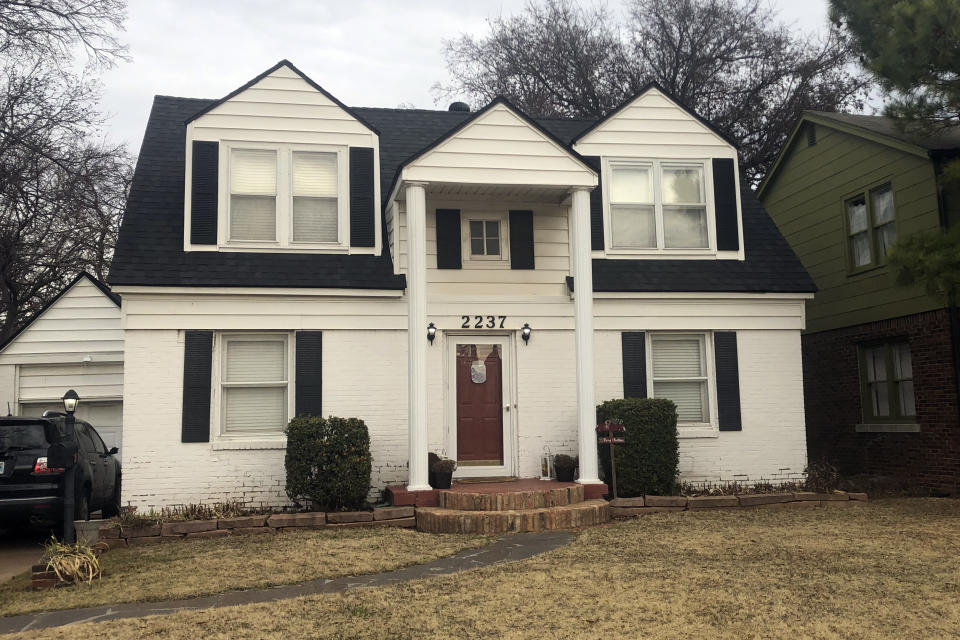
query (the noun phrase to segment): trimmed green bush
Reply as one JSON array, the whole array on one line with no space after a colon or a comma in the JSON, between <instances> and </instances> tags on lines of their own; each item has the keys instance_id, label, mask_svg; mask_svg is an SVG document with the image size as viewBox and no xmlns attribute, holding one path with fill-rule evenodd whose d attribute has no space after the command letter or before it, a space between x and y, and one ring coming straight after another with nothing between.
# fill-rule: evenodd
<instances>
[{"instance_id":1,"label":"trimmed green bush","mask_svg":"<svg viewBox=\"0 0 960 640\"><path fill-rule=\"evenodd\" d=\"M597 424L608 420L625 425L625 444L615 445L618 496L623 497L633 497L645 495L672 495L676 493L679 461L676 405L668 399L642 398L608 400L597 407ZM609 484L610 474L609 444L598 445L602 468Z\"/></svg>"},{"instance_id":2,"label":"trimmed green bush","mask_svg":"<svg viewBox=\"0 0 960 640\"><path fill-rule=\"evenodd\" d=\"M359 509L364 506L370 488L371 470L370 438L365 423L360 419L335 417L323 418L307 415L300 415L293 419L286 428L287 444L285 461L286 473L286 491L291 500L300 505L312 504L314 508L326 511Z\"/></svg>"}]
</instances>

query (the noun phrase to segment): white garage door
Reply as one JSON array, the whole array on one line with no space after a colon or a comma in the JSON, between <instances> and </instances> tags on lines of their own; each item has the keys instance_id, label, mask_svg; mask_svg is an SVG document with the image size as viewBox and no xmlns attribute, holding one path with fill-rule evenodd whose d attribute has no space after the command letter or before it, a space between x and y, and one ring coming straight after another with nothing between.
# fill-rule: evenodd
<instances>
[{"instance_id":1,"label":"white garage door","mask_svg":"<svg viewBox=\"0 0 960 640\"><path fill-rule=\"evenodd\" d=\"M93 425L103 440L108 449L115 446L119 449L121 445L122 425L122 401L110 401L82 400L76 412L76 417ZM39 402L21 402L20 409L20 416L42 416L44 410L63 411L63 403Z\"/></svg>"}]
</instances>

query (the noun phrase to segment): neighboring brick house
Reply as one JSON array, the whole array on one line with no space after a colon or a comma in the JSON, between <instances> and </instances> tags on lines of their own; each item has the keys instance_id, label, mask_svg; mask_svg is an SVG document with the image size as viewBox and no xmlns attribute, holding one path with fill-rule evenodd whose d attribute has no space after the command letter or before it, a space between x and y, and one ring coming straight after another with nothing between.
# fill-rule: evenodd
<instances>
[{"instance_id":1,"label":"neighboring brick house","mask_svg":"<svg viewBox=\"0 0 960 640\"><path fill-rule=\"evenodd\" d=\"M894 475L931 491L960 492L960 407L958 403L958 322L955 304L897 284L886 262L887 249L898 239L917 232L944 229L960 221L960 189L941 181L942 163L956 157L960 146L960 129L947 130L932 138L905 135L886 117L809 112L801 117L779 158L758 189L758 195L818 286L818 294L807 306L807 328L803 336L805 399L809 458L828 458L843 472Z\"/></svg>"},{"instance_id":2,"label":"neighboring brick house","mask_svg":"<svg viewBox=\"0 0 960 640\"><path fill-rule=\"evenodd\" d=\"M740 183L737 147L653 84L601 120L533 120L502 98L474 112L459 102L446 111L347 107L285 60L219 101L157 96L150 115L108 282L123 296L124 357L124 502L147 507L219 499L271 504L284 502L284 424L297 412L361 417L370 428L374 487L403 482L411 491L427 488L427 451L443 452L459 461L458 477L537 476L543 452L580 454L579 482L599 485L594 405L615 397L653 395L674 399L680 409L680 470L685 481L751 481L801 478L806 461L800 332L814 285L750 189Z\"/></svg>"}]
</instances>

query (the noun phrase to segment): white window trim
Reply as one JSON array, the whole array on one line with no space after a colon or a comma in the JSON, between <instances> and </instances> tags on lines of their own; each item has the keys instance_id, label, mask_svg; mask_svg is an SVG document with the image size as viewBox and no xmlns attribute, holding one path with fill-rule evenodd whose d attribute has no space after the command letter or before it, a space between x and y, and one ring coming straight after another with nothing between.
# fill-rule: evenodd
<instances>
[{"instance_id":1,"label":"white window trim","mask_svg":"<svg viewBox=\"0 0 960 640\"><path fill-rule=\"evenodd\" d=\"M678 422L677 429L679 438L690 438L719 437L719 424L717 404L715 363L712 331L647 331L645 335L646 349L646 364L648 387L648 397L654 397L653 344L654 338L693 336L702 336L704 340L704 354L706 366L706 380L709 422L685 423Z\"/></svg>"},{"instance_id":2,"label":"white window trim","mask_svg":"<svg viewBox=\"0 0 960 640\"><path fill-rule=\"evenodd\" d=\"M509 246L509 226L507 213L475 213L461 212L462 262L470 265L471 268L498 268L509 267L510 263ZM500 233L500 247L501 253L499 257L483 256L473 256L471 250L470 221L499 221Z\"/></svg>"},{"instance_id":3,"label":"white window trim","mask_svg":"<svg viewBox=\"0 0 960 640\"><path fill-rule=\"evenodd\" d=\"M284 144L240 141L221 141L220 145L218 218L220 222L218 234L218 247L222 249L265 249L272 250L283 249L337 253L349 251L349 148L344 146L292 143ZM233 240L229 239L231 193L230 176L232 149L259 149L272 150L277 153L276 241L265 241ZM334 242L294 242L292 209L293 197L293 155L294 151L336 153L338 176L338 240Z\"/></svg>"},{"instance_id":4,"label":"white window trim","mask_svg":"<svg viewBox=\"0 0 960 640\"><path fill-rule=\"evenodd\" d=\"M215 437L212 441L212 448L217 449L277 448L285 446L287 435L283 432L251 432L240 434L230 434L225 432L224 424L225 414L223 389L224 385L224 366L226 355L226 343L231 340L252 340L281 337L285 339L287 347L287 422L295 413L295 334L291 332L249 331L223 331L214 333L214 341L212 371L212 422L215 426Z\"/></svg>"},{"instance_id":5,"label":"white window trim","mask_svg":"<svg viewBox=\"0 0 960 640\"><path fill-rule=\"evenodd\" d=\"M634 158L604 157L601 173L604 223L605 253L612 256L663 256L672 258L679 257L716 257L718 253L716 246L715 213L713 190L712 160L708 158ZM703 172L707 230L707 248L664 248L663 213L663 205L661 195L661 180L663 165L699 165ZM653 180L656 233L658 247L646 249L636 248L614 248L612 235L611 194L610 183L613 167L619 166L644 166L652 168ZM738 219L739 217L739 198L738 200Z\"/></svg>"}]
</instances>

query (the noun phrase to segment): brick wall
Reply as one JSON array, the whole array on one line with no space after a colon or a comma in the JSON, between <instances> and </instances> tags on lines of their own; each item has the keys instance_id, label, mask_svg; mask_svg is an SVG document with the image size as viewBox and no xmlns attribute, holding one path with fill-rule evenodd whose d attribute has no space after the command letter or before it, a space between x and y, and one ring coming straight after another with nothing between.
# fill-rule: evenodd
<instances>
[{"instance_id":1,"label":"brick wall","mask_svg":"<svg viewBox=\"0 0 960 640\"><path fill-rule=\"evenodd\" d=\"M951 346L949 318L946 310L937 310L874 323L805 335L803 339L803 354L809 454L811 461L825 457L846 474L863 473L890 475L902 478L919 487L950 492L960 491L960 426L958 416L956 377ZM862 421L857 344L864 341L906 336L911 349L919 433L856 433L855 426Z\"/></svg>"}]
</instances>

